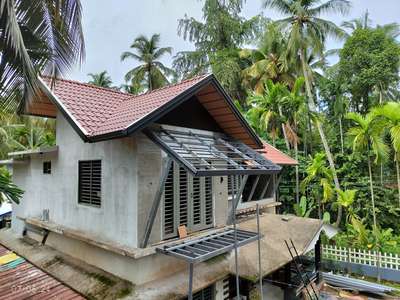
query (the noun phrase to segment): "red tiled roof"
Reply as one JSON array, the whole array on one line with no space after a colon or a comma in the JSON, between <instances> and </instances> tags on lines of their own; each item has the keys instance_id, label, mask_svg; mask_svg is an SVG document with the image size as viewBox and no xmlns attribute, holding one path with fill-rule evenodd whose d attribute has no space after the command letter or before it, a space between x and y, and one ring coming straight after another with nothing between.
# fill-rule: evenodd
<instances>
[{"instance_id":1,"label":"red tiled roof","mask_svg":"<svg viewBox=\"0 0 400 300\"><path fill-rule=\"evenodd\" d=\"M54 278L12 252L0 245L0 299L61 299L80 300L86 299L70 288L66 286Z\"/></svg>"},{"instance_id":2,"label":"red tiled roof","mask_svg":"<svg viewBox=\"0 0 400 300\"><path fill-rule=\"evenodd\" d=\"M282 152L268 143L264 143L264 148L259 151L263 156L271 161L276 164L281 165L297 165L298 163L297 161L286 154Z\"/></svg>"},{"instance_id":3,"label":"red tiled roof","mask_svg":"<svg viewBox=\"0 0 400 300\"><path fill-rule=\"evenodd\" d=\"M183 81L180 83L155 90L151 92L136 96L107 88L103 88L92 85L64 79L57 79L52 88L52 92L66 109L74 121L80 128L87 137L93 137L119 131L125 130L139 120L155 111L207 77L208 76L204 75ZM50 78L42 78L49 88L50 86Z\"/></svg>"}]
</instances>

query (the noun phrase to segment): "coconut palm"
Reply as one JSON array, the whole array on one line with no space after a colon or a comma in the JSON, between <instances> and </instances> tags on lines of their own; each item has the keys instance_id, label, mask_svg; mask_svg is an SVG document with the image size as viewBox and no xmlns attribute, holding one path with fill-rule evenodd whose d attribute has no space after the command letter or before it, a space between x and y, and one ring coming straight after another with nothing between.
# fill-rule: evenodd
<instances>
[{"instance_id":1,"label":"coconut palm","mask_svg":"<svg viewBox=\"0 0 400 300\"><path fill-rule=\"evenodd\" d=\"M5 0L0 2L0 47L1 51L0 58L0 92L3 97L0 101L0 109L14 110L19 107L32 97L32 93L37 91L37 73L44 73L53 77L64 75L73 65L82 61L84 54L84 43L81 22L81 5L79 0L66 0L62 1L54 0L23 1L15 0ZM25 97L21 97L16 91L23 90L25 84L29 93L25 93Z\"/></svg>"},{"instance_id":2,"label":"coconut palm","mask_svg":"<svg viewBox=\"0 0 400 300\"><path fill-rule=\"evenodd\" d=\"M289 142L284 128L285 120L282 110L282 104L281 102L283 98L288 92L287 88L283 84L279 83L274 84L271 80L266 80L263 94L252 93L248 99L249 102L252 107L247 113L249 119L253 126L253 127L258 128L262 131L268 131L269 135L272 139L273 146L276 146L276 140L279 136L280 132L284 132L283 133L288 150L290 150Z\"/></svg>"},{"instance_id":3,"label":"coconut palm","mask_svg":"<svg viewBox=\"0 0 400 300\"><path fill-rule=\"evenodd\" d=\"M398 188L399 204L400 206L400 170L399 166L400 154L400 103L396 102L389 102L382 106L377 108L373 110L373 114L377 117L383 118L386 122L386 128L389 130L391 138L392 146L394 150L394 159L396 166L397 182Z\"/></svg>"},{"instance_id":4,"label":"coconut palm","mask_svg":"<svg viewBox=\"0 0 400 300\"><path fill-rule=\"evenodd\" d=\"M244 49L239 52L240 58L249 60L250 65L242 71L243 84L260 94L263 93L266 80L270 79L274 82L281 82L292 87L295 80L294 77L293 68L290 67L291 63L285 55L288 42L288 38L279 29L275 23L268 23L264 36L260 43L258 49Z\"/></svg>"},{"instance_id":5,"label":"coconut palm","mask_svg":"<svg viewBox=\"0 0 400 300\"><path fill-rule=\"evenodd\" d=\"M364 117L358 113L351 112L346 115L346 118L350 120L355 124L348 131L348 135L352 138L353 150L355 152L363 152L367 154L368 170L371 196L373 220L374 227L377 227L373 181L372 174L371 151L375 157L375 163L382 162L387 158L388 152L388 148L384 141L383 134L383 124L377 119L373 113L369 113Z\"/></svg>"},{"instance_id":6,"label":"coconut palm","mask_svg":"<svg viewBox=\"0 0 400 300\"><path fill-rule=\"evenodd\" d=\"M107 71L103 71L99 73L89 73L88 76L92 78L91 79L88 83L101 87L110 88L112 87L112 82L111 78L107 73Z\"/></svg>"},{"instance_id":7,"label":"coconut palm","mask_svg":"<svg viewBox=\"0 0 400 300\"><path fill-rule=\"evenodd\" d=\"M127 51L122 53L121 57L121 61L131 58L141 63L140 65L127 72L125 76L125 81L129 82L133 82L145 85L148 91L159 88L168 84L168 77L174 74L173 70L165 66L160 60L164 55L172 53L172 47L159 47L160 41L160 34L155 34L149 39L143 35L136 38L130 47L137 53Z\"/></svg>"},{"instance_id":8,"label":"coconut palm","mask_svg":"<svg viewBox=\"0 0 400 300\"><path fill-rule=\"evenodd\" d=\"M351 30L349 31L353 31L357 29L363 29L370 28L372 24L372 20L369 18L369 14L368 9L361 17L353 19L348 21L344 21L341 25L342 27Z\"/></svg>"},{"instance_id":9,"label":"coconut palm","mask_svg":"<svg viewBox=\"0 0 400 300\"><path fill-rule=\"evenodd\" d=\"M345 36L345 32L332 22L319 17L322 13L338 12L344 15L349 9L351 3L347 0L330 0L326 1L314 0L263 0L264 7L270 7L287 16L286 18L277 21L280 26L289 32L288 50L287 51L296 57L299 56L305 81L306 90L308 99L308 109L312 112L317 111L314 99L313 85L311 78L310 68L307 62L306 56L307 52L319 54L323 53L325 41L328 36L339 38ZM321 122L316 119L315 124L318 130L333 176L336 189L339 191L340 187L332 154L324 131ZM340 206L335 226L339 226L342 215L342 210Z\"/></svg>"}]
</instances>

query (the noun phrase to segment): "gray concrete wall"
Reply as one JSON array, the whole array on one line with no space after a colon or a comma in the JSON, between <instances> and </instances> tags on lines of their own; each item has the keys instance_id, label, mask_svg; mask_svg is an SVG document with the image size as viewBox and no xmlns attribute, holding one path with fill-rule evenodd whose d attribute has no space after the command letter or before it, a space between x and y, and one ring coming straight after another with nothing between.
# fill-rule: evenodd
<instances>
[{"instance_id":1,"label":"gray concrete wall","mask_svg":"<svg viewBox=\"0 0 400 300\"><path fill-rule=\"evenodd\" d=\"M49 209L50 220L58 224L95 236L100 236L104 239L133 247L137 246L137 204L138 190L137 161L136 157L137 145L135 137L126 138L96 143L84 143L60 113L57 118L57 143L59 150L57 154L46 154L33 157L28 165L16 165L14 171L14 182L25 191L20 205L14 205L12 226L16 232L21 233L23 228L23 223L15 217L37 217L41 215L43 209ZM102 159L102 185L101 198L102 204L100 208L78 204L78 160ZM47 160L51 160L52 166L52 174L42 174L43 162Z\"/></svg>"}]
</instances>

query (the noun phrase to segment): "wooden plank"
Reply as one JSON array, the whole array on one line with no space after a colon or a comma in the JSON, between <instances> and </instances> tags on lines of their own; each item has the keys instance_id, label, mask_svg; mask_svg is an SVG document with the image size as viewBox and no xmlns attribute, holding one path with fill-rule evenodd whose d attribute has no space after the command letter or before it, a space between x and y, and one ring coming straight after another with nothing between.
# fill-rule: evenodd
<instances>
[{"instance_id":1,"label":"wooden plank","mask_svg":"<svg viewBox=\"0 0 400 300\"><path fill-rule=\"evenodd\" d=\"M207 110L218 108L227 108L225 109L229 110L229 106L223 101L213 101L215 102L211 102L202 104Z\"/></svg>"},{"instance_id":2,"label":"wooden plank","mask_svg":"<svg viewBox=\"0 0 400 300\"><path fill-rule=\"evenodd\" d=\"M198 96L199 102L204 105L204 104L211 103L216 101L220 102L225 102L224 98L217 92L212 92L214 93L205 94L207 95Z\"/></svg>"},{"instance_id":3,"label":"wooden plank","mask_svg":"<svg viewBox=\"0 0 400 300\"><path fill-rule=\"evenodd\" d=\"M227 115L214 116L214 117L218 124L220 122L233 121L237 120L236 116L232 114L225 114Z\"/></svg>"}]
</instances>

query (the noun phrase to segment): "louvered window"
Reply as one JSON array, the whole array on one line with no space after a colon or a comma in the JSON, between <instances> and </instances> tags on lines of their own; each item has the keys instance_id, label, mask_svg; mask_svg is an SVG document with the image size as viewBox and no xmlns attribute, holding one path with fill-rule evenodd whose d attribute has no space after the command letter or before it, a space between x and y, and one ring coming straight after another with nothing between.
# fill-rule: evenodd
<instances>
[{"instance_id":1,"label":"louvered window","mask_svg":"<svg viewBox=\"0 0 400 300\"><path fill-rule=\"evenodd\" d=\"M209 286L193 294L193 300L213 300L215 299L214 294L215 296L215 290L214 285Z\"/></svg>"},{"instance_id":2,"label":"louvered window","mask_svg":"<svg viewBox=\"0 0 400 300\"><path fill-rule=\"evenodd\" d=\"M189 232L207 228L213 226L213 204L212 181L212 177L194 177L174 162L167 178L164 189L163 230L165 239L177 236L177 227L184 224Z\"/></svg>"},{"instance_id":3,"label":"louvered window","mask_svg":"<svg viewBox=\"0 0 400 300\"><path fill-rule=\"evenodd\" d=\"M231 198L232 197L237 194L238 190L239 191L241 180L241 176L237 175L230 175L232 176L228 176L228 194Z\"/></svg>"},{"instance_id":4,"label":"louvered window","mask_svg":"<svg viewBox=\"0 0 400 300\"><path fill-rule=\"evenodd\" d=\"M78 201L80 204L84 204L89 205L100 207L101 205L101 172L102 174L101 165L101 160L91 160L89 161L79 161L79 174Z\"/></svg>"}]
</instances>

